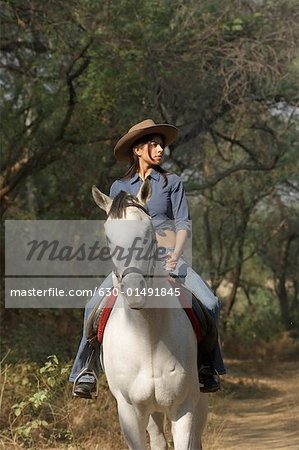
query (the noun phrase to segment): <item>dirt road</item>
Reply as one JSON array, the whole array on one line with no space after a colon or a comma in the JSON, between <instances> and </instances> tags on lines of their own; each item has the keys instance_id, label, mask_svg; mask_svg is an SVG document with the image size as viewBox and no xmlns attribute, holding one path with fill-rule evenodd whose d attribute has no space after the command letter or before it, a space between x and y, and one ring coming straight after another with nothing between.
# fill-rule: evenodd
<instances>
[{"instance_id":1,"label":"dirt road","mask_svg":"<svg viewBox=\"0 0 299 450\"><path fill-rule=\"evenodd\" d=\"M212 401L210 419L205 438L205 448L211 450L299 450L299 361L285 362L253 363L249 361L239 361L229 360L228 364L229 374L223 384L224 390L221 394L221 399L215 399L211 396Z\"/></svg>"}]
</instances>

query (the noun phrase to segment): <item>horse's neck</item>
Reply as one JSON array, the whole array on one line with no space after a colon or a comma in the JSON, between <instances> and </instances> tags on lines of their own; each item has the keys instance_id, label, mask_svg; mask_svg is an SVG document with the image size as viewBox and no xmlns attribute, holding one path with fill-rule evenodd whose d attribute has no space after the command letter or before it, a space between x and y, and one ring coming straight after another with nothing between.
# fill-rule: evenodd
<instances>
[{"instance_id":1,"label":"horse's neck","mask_svg":"<svg viewBox=\"0 0 299 450\"><path fill-rule=\"evenodd\" d=\"M133 310L126 306L123 310L123 321L122 319L123 330L132 331L136 336L136 340L147 341L149 345L156 345L157 342L164 340L165 331L170 328L170 323L173 322L172 318L173 312L168 309L149 308L145 308L138 310Z\"/></svg>"},{"instance_id":2,"label":"horse's neck","mask_svg":"<svg viewBox=\"0 0 299 450\"><path fill-rule=\"evenodd\" d=\"M133 328L140 330L141 334L148 332L151 335L155 336L161 335L165 329L169 328L177 319L178 309L181 309L179 299L175 296L161 296L156 295L147 297L147 306L139 310L130 308L125 300L120 296L118 300L118 305L121 312L120 313L123 318L123 323L125 327ZM166 279L157 279L154 289L158 290L153 292L161 292L162 288L168 289L171 287Z\"/></svg>"}]
</instances>

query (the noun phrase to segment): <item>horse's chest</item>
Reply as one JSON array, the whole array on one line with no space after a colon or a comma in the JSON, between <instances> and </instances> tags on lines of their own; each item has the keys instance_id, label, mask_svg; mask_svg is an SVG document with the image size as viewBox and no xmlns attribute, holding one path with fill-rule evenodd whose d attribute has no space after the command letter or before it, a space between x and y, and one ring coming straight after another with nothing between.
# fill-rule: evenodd
<instances>
[{"instance_id":1,"label":"horse's chest","mask_svg":"<svg viewBox=\"0 0 299 450\"><path fill-rule=\"evenodd\" d=\"M172 364L169 368L165 368L163 371L159 370L157 371L143 368L138 373L134 374L130 373L130 376L126 377L127 376L118 379L117 388L127 400L130 403L138 404L140 405L145 404L154 406L157 410L171 407L174 403L184 398L190 386L190 380L182 370L181 368Z\"/></svg>"},{"instance_id":2,"label":"horse's chest","mask_svg":"<svg viewBox=\"0 0 299 450\"><path fill-rule=\"evenodd\" d=\"M188 360L189 367L184 364L171 354L168 349L163 349L159 348L155 353L151 353L145 345L142 352L137 352L131 347L130 353L124 349L122 353L117 353L113 359L113 364L111 364L111 358L106 369L106 373L111 391L117 396L118 391L130 403L150 406L157 410L164 410L173 406L174 403L182 401L186 396L194 384L193 379L196 374L196 370L192 369L192 364Z\"/></svg>"},{"instance_id":3,"label":"horse's chest","mask_svg":"<svg viewBox=\"0 0 299 450\"><path fill-rule=\"evenodd\" d=\"M193 386L198 384L193 382L197 376L196 367L196 340L192 329L188 329L189 322L183 323L180 329L185 330L185 335L178 340L177 327L168 327L168 336L162 336L162 330L150 331L143 326L134 328L119 326L113 326L112 320L105 331L104 340L104 360L107 377L110 389L115 396L119 393L130 403L139 404L147 404L157 410L171 407L176 402L182 401L188 394ZM122 325L122 319L118 317L118 325ZM124 333L120 335L120 329L126 329Z\"/></svg>"}]
</instances>

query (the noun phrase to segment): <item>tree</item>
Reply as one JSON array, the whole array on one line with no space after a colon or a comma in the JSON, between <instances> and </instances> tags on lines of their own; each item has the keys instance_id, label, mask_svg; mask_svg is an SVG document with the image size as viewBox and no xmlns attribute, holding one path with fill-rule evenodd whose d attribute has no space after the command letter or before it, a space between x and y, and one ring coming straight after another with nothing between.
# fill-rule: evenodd
<instances>
[{"instance_id":1,"label":"tree","mask_svg":"<svg viewBox=\"0 0 299 450\"><path fill-rule=\"evenodd\" d=\"M4 154L1 195L4 211L12 204L17 195L22 196L24 182L35 174L46 169L57 161L58 165L75 152L81 152L82 161L92 160L89 168L93 177L95 172L90 150L101 147L98 154L98 167L112 168L115 160L106 156L119 134L131 123L150 115L178 124L181 131L181 137L172 149L172 159L182 169L189 163L176 155L182 145L211 131L218 119L255 104L262 109L282 97L292 104L294 93L291 62L295 51L296 34L294 10L295 2L272 2L253 4L237 1L224 8L222 2L210 0L183 4L179 1L132 1L72 2L50 1L41 8L39 2L11 0L5 3L3 10L2 57L1 61L7 93L2 99L4 126L3 146ZM247 160L243 160L219 177L228 175L234 170L248 170ZM249 149L249 161L254 160L254 152ZM221 138L213 128L214 138ZM75 158L69 163L77 164Z\"/></svg>"},{"instance_id":2,"label":"tree","mask_svg":"<svg viewBox=\"0 0 299 450\"><path fill-rule=\"evenodd\" d=\"M245 262L259 253L263 256L267 238L271 233L267 212L259 228L255 230L256 210L263 201L277 191L284 178L294 185L297 155L293 148L296 144L293 131L298 105L298 62L296 54L298 39L297 1L250 2L235 0L224 5L221 0L170 0L120 1L51 0L42 4L36 0L10 0L3 3L1 57L2 85L6 88L0 100L2 112L2 141L3 154L0 196L4 218L94 218L99 214L91 199L90 186L97 183L107 192L112 180L124 172L125 166L115 166L112 149L118 137L132 124L147 117L176 124L180 130L180 138L171 146L166 166L184 176L194 212L203 213L196 241L203 244L195 249L196 262L212 275L213 286L216 290L225 276L231 283L232 289L226 308L229 315L234 307L240 289L247 281ZM294 263L293 257L287 256L290 266ZM288 288L290 279L288 274L284 285ZM288 247L293 250L294 240Z\"/></svg>"},{"instance_id":3,"label":"tree","mask_svg":"<svg viewBox=\"0 0 299 450\"><path fill-rule=\"evenodd\" d=\"M269 208L271 199L279 194L284 185L284 197L289 198L294 197L298 167L296 139L296 117L291 118L293 122L290 128L290 112L287 107L279 113L269 111L266 129L273 131L267 135L263 132L252 133L254 123L259 130L259 117L257 109L251 111L247 109L242 117L236 118L235 124L221 121L217 124L217 134L225 138L215 141L213 133L201 143L201 165L194 166L193 170L198 172L200 182L189 181L189 186L192 191L192 201L196 219L193 221L195 256L197 264L210 280L214 290L218 289L223 279L230 283L230 290L226 298L224 311L226 316L230 316L241 288L245 293L246 297L250 299L250 291L259 285L265 289L269 275L264 265L264 281L259 280L260 265L256 260L255 265L256 272L253 279L247 263L258 256L264 257L273 264L275 260L283 261L284 272L275 265L276 271L280 270L280 283L276 275L277 292L280 299L280 304L284 306L287 302L283 296L295 296L297 282L292 281L288 273L296 267L294 258L289 256L289 244L293 249L296 244L296 237L291 233L292 244L287 240L284 257L281 253L283 246L277 246L282 218L274 220L273 207ZM251 148L253 153L246 171L232 171L229 176L219 177L219 172L224 174L231 170L225 168L233 163L237 167ZM288 208L283 208L284 220L294 221L292 210ZM266 257L267 253L273 246L279 257ZM220 127L226 128L226 137ZM281 309L283 317L288 315ZM296 304L297 300L293 300L291 304Z\"/></svg>"}]
</instances>

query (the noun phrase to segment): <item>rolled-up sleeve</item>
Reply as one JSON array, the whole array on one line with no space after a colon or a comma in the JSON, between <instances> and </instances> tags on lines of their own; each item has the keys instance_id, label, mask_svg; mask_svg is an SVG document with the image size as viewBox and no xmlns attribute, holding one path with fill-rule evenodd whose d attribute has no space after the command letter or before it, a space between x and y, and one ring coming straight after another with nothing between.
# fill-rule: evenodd
<instances>
[{"instance_id":1,"label":"rolled-up sleeve","mask_svg":"<svg viewBox=\"0 0 299 450\"><path fill-rule=\"evenodd\" d=\"M181 180L178 176L173 184L171 193L171 197L172 209L175 225L176 232L182 229L188 230L188 234L190 234L190 217L188 204L184 188Z\"/></svg>"}]
</instances>

